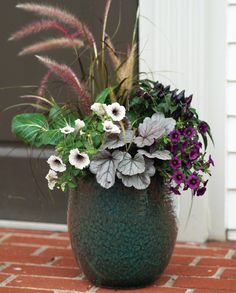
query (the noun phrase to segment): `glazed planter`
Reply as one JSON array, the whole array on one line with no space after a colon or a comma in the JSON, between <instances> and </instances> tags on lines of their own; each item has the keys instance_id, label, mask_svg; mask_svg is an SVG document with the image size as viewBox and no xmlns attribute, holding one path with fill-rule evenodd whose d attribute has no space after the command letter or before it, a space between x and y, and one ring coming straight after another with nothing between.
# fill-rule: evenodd
<instances>
[{"instance_id":1,"label":"glazed planter","mask_svg":"<svg viewBox=\"0 0 236 293\"><path fill-rule=\"evenodd\" d=\"M165 187L160 185L157 180L153 180L150 186L147 190L139 191L132 188L127 188L120 182L115 183L113 187L107 190L99 186L95 179L78 182L78 189L70 192L68 215L68 224L72 247L78 263L88 280L98 287L117 288L134 288L145 287L152 283L162 274L168 263L172 254L177 234L176 218L171 197L166 191Z\"/></svg>"}]
</instances>

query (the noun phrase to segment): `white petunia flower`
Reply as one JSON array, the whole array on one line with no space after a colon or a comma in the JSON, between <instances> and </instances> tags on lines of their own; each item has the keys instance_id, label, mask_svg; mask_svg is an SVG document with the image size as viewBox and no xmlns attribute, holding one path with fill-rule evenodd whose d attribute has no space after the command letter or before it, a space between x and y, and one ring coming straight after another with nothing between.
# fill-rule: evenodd
<instances>
[{"instance_id":1,"label":"white petunia flower","mask_svg":"<svg viewBox=\"0 0 236 293\"><path fill-rule=\"evenodd\" d=\"M70 164L76 168L81 170L88 166L89 166L90 162L89 156L88 155L84 153L79 153L81 152L77 149L74 149L70 151L69 160Z\"/></svg>"},{"instance_id":2,"label":"white petunia flower","mask_svg":"<svg viewBox=\"0 0 236 293\"><path fill-rule=\"evenodd\" d=\"M62 158L52 155L47 161L47 162L49 165L51 169L57 172L64 172L66 170L66 166L61 159Z\"/></svg>"},{"instance_id":3,"label":"white petunia flower","mask_svg":"<svg viewBox=\"0 0 236 293\"><path fill-rule=\"evenodd\" d=\"M120 128L111 121L106 121L103 123L103 127L104 131L111 133L113 133L117 134L121 133L121 132Z\"/></svg>"},{"instance_id":4,"label":"white petunia flower","mask_svg":"<svg viewBox=\"0 0 236 293\"><path fill-rule=\"evenodd\" d=\"M106 112L106 105L104 104L99 103L95 103L91 106L91 110L97 114L99 116L103 116Z\"/></svg>"},{"instance_id":5,"label":"white petunia flower","mask_svg":"<svg viewBox=\"0 0 236 293\"><path fill-rule=\"evenodd\" d=\"M85 125L84 121L83 121L79 119L78 118L75 122L75 129L78 130L79 130L85 127Z\"/></svg>"},{"instance_id":6,"label":"white petunia flower","mask_svg":"<svg viewBox=\"0 0 236 293\"><path fill-rule=\"evenodd\" d=\"M118 103L117 102L107 106L106 109L107 114L111 117L113 121L120 121L124 118L126 114L126 110L124 106L122 106Z\"/></svg>"},{"instance_id":7,"label":"white petunia flower","mask_svg":"<svg viewBox=\"0 0 236 293\"><path fill-rule=\"evenodd\" d=\"M69 134L74 132L75 130L76 129L68 125L65 127L60 129L61 133L65 134Z\"/></svg>"},{"instance_id":8,"label":"white petunia flower","mask_svg":"<svg viewBox=\"0 0 236 293\"><path fill-rule=\"evenodd\" d=\"M48 182L48 186L50 190L53 190L57 182L58 177L56 172L52 170L49 170L49 171L45 178L46 178Z\"/></svg>"}]
</instances>

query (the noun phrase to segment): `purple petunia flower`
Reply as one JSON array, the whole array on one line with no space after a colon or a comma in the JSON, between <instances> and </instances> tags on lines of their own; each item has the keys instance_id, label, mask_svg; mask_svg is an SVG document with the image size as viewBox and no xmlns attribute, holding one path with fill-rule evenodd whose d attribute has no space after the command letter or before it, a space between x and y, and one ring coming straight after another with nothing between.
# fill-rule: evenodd
<instances>
[{"instance_id":1,"label":"purple petunia flower","mask_svg":"<svg viewBox=\"0 0 236 293\"><path fill-rule=\"evenodd\" d=\"M177 195L181 195L181 194L178 189L179 188L173 187L170 188L170 189L173 193Z\"/></svg>"},{"instance_id":2,"label":"purple petunia flower","mask_svg":"<svg viewBox=\"0 0 236 293\"><path fill-rule=\"evenodd\" d=\"M170 165L173 169L177 169L181 167L182 165L182 164L181 160L177 157L173 157L170 162Z\"/></svg>"},{"instance_id":3,"label":"purple petunia flower","mask_svg":"<svg viewBox=\"0 0 236 293\"><path fill-rule=\"evenodd\" d=\"M190 161L187 161L185 164L187 169L191 169L192 165Z\"/></svg>"},{"instance_id":4,"label":"purple petunia flower","mask_svg":"<svg viewBox=\"0 0 236 293\"><path fill-rule=\"evenodd\" d=\"M191 138L195 135L196 131L193 127L189 127L185 129L183 133L186 138Z\"/></svg>"},{"instance_id":5,"label":"purple petunia flower","mask_svg":"<svg viewBox=\"0 0 236 293\"><path fill-rule=\"evenodd\" d=\"M202 148L202 143L196 140L193 140L192 143L194 146L200 149Z\"/></svg>"},{"instance_id":6,"label":"purple petunia flower","mask_svg":"<svg viewBox=\"0 0 236 293\"><path fill-rule=\"evenodd\" d=\"M214 160L212 158L210 154L209 157L208 161L209 165L215 166Z\"/></svg>"},{"instance_id":7,"label":"purple petunia flower","mask_svg":"<svg viewBox=\"0 0 236 293\"><path fill-rule=\"evenodd\" d=\"M190 151L189 156L189 158L191 161L196 160L199 156L200 155L199 148L195 147Z\"/></svg>"},{"instance_id":8,"label":"purple petunia flower","mask_svg":"<svg viewBox=\"0 0 236 293\"><path fill-rule=\"evenodd\" d=\"M169 135L170 138L172 143L176 143L180 141L181 134L180 133L178 130L173 130Z\"/></svg>"},{"instance_id":9,"label":"purple petunia flower","mask_svg":"<svg viewBox=\"0 0 236 293\"><path fill-rule=\"evenodd\" d=\"M172 178L175 182L176 184L180 184L184 183L185 177L184 173L181 171L176 171L172 177Z\"/></svg>"},{"instance_id":10,"label":"purple petunia flower","mask_svg":"<svg viewBox=\"0 0 236 293\"><path fill-rule=\"evenodd\" d=\"M200 184L200 180L196 174L193 174L189 176L187 180L187 183L190 188L190 189L194 190L198 188Z\"/></svg>"},{"instance_id":11,"label":"purple petunia flower","mask_svg":"<svg viewBox=\"0 0 236 293\"><path fill-rule=\"evenodd\" d=\"M209 129L209 125L204 121L200 122L200 124L198 125L198 129L201 134L205 134Z\"/></svg>"},{"instance_id":12,"label":"purple petunia flower","mask_svg":"<svg viewBox=\"0 0 236 293\"><path fill-rule=\"evenodd\" d=\"M181 144L181 152L185 152L188 146L188 141L187 140L185 141Z\"/></svg>"},{"instance_id":13,"label":"purple petunia flower","mask_svg":"<svg viewBox=\"0 0 236 293\"><path fill-rule=\"evenodd\" d=\"M198 188L197 195L198 196L203 196L205 194L206 190L206 189L207 188L203 187L199 189Z\"/></svg>"},{"instance_id":14,"label":"purple petunia flower","mask_svg":"<svg viewBox=\"0 0 236 293\"><path fill-rule=\"evenodd\" d=\"M176 145L171 145L170 149L171 153L175 156L177 152L178 148L178 146Z\"/></svg>"},{"instance_id":15,"label":"purple petunia flower","mask_svg":"<svg viewBox=\"0 0 236 293\"><path fill-rule=\"evenodd\" d=\"M189 187L186 183L183 189L184 191L188 190Z\"/></svg>"}]
</instances>

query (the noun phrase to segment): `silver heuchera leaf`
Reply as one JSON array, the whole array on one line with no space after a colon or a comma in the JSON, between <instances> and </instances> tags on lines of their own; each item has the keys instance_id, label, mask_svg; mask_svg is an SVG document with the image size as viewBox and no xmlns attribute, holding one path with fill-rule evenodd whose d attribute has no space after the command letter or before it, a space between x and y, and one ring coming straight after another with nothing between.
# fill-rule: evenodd
<instances>
[{"instance_id":1,"label":"silver heuchera leaf","mask_svg":"<svg viewBox=\"0 0 236 293\"><path fill-rule=\"evenodd\" d=\"M172 118L165 118L164 114L159 112L154 114L153 115L151 118L154 122L154 120L158 123L162 124L165 129L167 133L168 134L175 129L176 124L176 120L175 120Z\"/></svg>"},{"instance_id":2,"label":"silver heuchera leaf","mask_svg":"<svg viewBox=\"0 0 236 293\"><path fill-rule=\"evenodd\" d=\"M145 170L145 162L144 157L140 154L136 154L133 159L132 157L129 153L125 153L123 158L121 162L119 164L117 170L124 175L132 176L138 174L143 173Z\"/></svg>"},{"instance_id":3,"label":"silver heuchera leaf","mask_svg":"<svg viewBox=\"0 0 236 293\"><path fill-rule=\"evenodd\" d=\"M108 189L113 186L115 182L115 178L117 167L120 162L123 158L124 154L120 151L115 151L111 153L107 151L103 151L94 156L90 164L90 171L94 174L96 174L96 178L98 183L103 187L106 189Z\"/></svg>"},{"instance_id":4,"label":"silver heuchera leaf","mask_svg":"<svg viewBox=\"0 0 236 293\"><path fill-rule=\"evenodd\" d=\"M148 117L144 119L143 123L140 124L138 128L139 136L135 138L134 142L136 143L138 147L151 146L154 142L156 140L162 137L164 134L169 133L175 128L176 121L174 119L170 118L165 118L164 114L162 113L156 113L150 118Z\"/></svg>"},{"instance_id":5,"label":"silver heuchera leaf","mask_svg":"<svg viewBox=\"0 0 236 293\"><path fill-rule=\"evenodd\" d=\"M151 118L148 117L144 119L143 123L140 124L138 128L139 136L135 138L134 142L136 143L138 147L150 146L154 143L155 139L158 139L164 135L166 130L165 129L162 122L163 118L162 120L158 115L158 119L156 121L153 117Z\"/></svg>"},{"instance_id":6,"label":"silver heuchera leaf","mask_svg":"<svg viewBox=\"0 0 236 293\"><path fill-rule=\"evenodd\" d=\"M164 126L166 130L167 134L168 134L174 130L176 125L176 120L175 120L172 118L165 118L164 122Z\"/></svg>"},{"instance_id":7,"label":"silver heuchera leaf","mask_svg":"<svg viewBox=\"0 0 236 293\"><path fill-rule=\"evenodd\" d=\"M138 153L143 155L147 157L152 159L156 158L162 160L171 160L172 157L170 151L166 150L161 151L159 150L155 151L151 153L148 152L144 150L138 150Z\"/></svg>"},{"instance_id":8,"label":"silver heuchera leaf","mask_svg":"<svg viewBox=\"0 0 236 293\"><path fill-rule=\"evenodd\" d=\"M152 165L154 164L153 160L146 159L145 162L145 170L143 173L134 175L132 176L124 175L119 172L117 172L117 177L122 180L123 184L127 187L133 187L139 190L141 190L145 189L149 186L151 182L151 178L150 177L154 176L155 172L155 167Z\"/></svg>"},{"instance_id":9,"label":"silver heuchera leaf","mask_svg":"<svg viewBox=\"0 0 236 293\"><path fill-rule=\"evenodd\" d=\"M164 114L160 112L153 114L151 118L154 122L154 120L158 123L163 122L163 121L165 118Z\"/></svg>"},{"instance_id":10,"label":"silver heuchera leaf","mask_svg":"<svg viewBox=\"0 0 236 293\"><path fill-rule=\"evenodd\" d=\"M102 145L101 150L110 149L116 149L125 145L125 143L131 143L133 140L134 136L134 132L131 130L126 130L125 133L125 138L124 140L124 136L122 132L119 134L113 134L108 136L105 143Z\"/></svg>"}]
</instances>

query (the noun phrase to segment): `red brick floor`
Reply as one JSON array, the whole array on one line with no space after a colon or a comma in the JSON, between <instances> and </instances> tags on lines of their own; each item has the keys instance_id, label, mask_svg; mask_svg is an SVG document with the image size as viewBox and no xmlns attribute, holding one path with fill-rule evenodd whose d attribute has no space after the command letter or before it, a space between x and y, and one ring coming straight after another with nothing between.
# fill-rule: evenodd
<instances>
[{"instance_id":1,"label":"red brick floor","mask_svg":"<svg viewBox=\"0 0 236 293\"><path fill-rule=\"evenodd\" d=\"M36 292L49 293L78 293L82 292L93 293L120 293L124 292L151 293L155 292L160 293L176 292L197 293L220 292L225 293L232 292L236 292L236 242L212 242L202 245L191 243L177 243L172 259L163 276L152 286L148 288L135 290L116 290L102 289L94 287L85 279L81 271L77 267L71 251L67 233L61 233L46 231L16 230L11 229L0 229L0 293L32 293Z\"/></svg>"}]
</instances>

